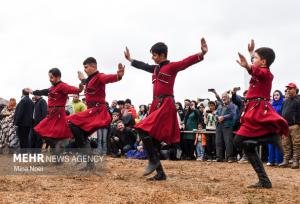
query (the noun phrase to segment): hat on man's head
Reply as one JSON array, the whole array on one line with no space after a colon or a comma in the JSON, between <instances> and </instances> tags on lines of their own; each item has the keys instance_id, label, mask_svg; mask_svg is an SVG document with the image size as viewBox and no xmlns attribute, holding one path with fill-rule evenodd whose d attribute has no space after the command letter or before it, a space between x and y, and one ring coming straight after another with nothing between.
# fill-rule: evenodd
<instances>
[{"instance_id":1,"label":"hat on man's head","mask_svg":"<svg viewBox=\"0 0 300 204\"><path fill-rule=\"evenodd\" d=\"M294 83L290 83L285 87L290 88L296 88L297 89L298 88L296 84Z\"/></svg>"}]
</instances>

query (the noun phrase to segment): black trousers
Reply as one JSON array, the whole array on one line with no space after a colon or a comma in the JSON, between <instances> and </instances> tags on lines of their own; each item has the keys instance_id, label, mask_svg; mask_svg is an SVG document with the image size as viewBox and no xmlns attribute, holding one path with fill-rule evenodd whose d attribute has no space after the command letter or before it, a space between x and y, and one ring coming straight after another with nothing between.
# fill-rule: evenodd
<instances>
[{"instance_id":1,"label":"black trousers","mask_svg":"<svg viewBox=\"0 0 300 204\"><path fill-rule=\"evenodd\" d=\"M86 146L88 142L88 136L93 132L87 132L82 129L78 126L75 125L69 121L69 126L73 135L75 140L73 144L71 144L72 147L77 148L81 148L86 147Z\"/></svg>"},{"instance_id":2,"label":"black trousers","mask_svg":"<svg viewBox=\"0 0 300 204\"><path fill-rule=\"evenodd\" d=\"M41 149L43 145L43 141L41 136L32 129L31 130L30 132L29 147L34 149L34 151L39 152L40 152Z\"/></svg>"},{"instance_id":3,"label":"black trousers","mask_svg":"<svg viewBox=\"0 0 300 204\"><path fill-rule=\"evenodd\" d=\"M216 157L216 134L205 134L206 140L206 154L209 159L211 159L215 157Z\"/></svg>"},{"instance_id":4,"label":"black trousers","mask_svg":"<svg viewBox=\"0 0 300 204\"><path fill-rule=\"evenodd\" d=\"M196 158L194 156L195 145L194 147L194 140L192 139L184 139L183 142L183 153L187 158L188 159L192 159Z\"/></svg>"},{"instance_id":5,"label":"black trousers","mask_svg":"<svg viewBox=\"0 0 300 204\"><path fill-rule=\"evenodd\" d=\"M227 159L234 159L233 148L233 131L232 127L224 127L223 124L219 124L217 127L216 132L216 155L218 159L225 159L224 154L224 145Z\"/></svg>"},{"instance_id":6,"label":"black trousers","mask_svg":"<svg viewBox=\"0 0 300 204\"><path fill-rule=\"evenodd\" d=\"M28 127L18 126L16 132L18 136L20 143L20 147L21 149L28 148L29 148L29 135L31 127Z\"/></svg>"},{"instance_id":7,"label":"black trousers","mask_svg":"<svg viewBox=\"0 0 300 204\"><path fill-rule=\"evenodd\" d=\"M159 153L161 149L161 142L153 137L152 137L148 134L149 133L142 130L137 130L139 134L140 139L142 139L142 140L146 137L150 136L152 138L152 142L154 147L158 152Z\"/></svg>"},{"instance_id":8,"label":"black trousers","mask_svg":"<svg viewBox=\"0 0 300 204\"><path fill-rule=\"evenodd\" d=\"M127 144L127 145L122 144L120 140L119 141L113 140L111 142L111 153L116 154L114 155L118 154L120 148L122 154L124 154L128 152L128 151L132 149L131 145Z\"/></svg>"},{"instance_id":9,"label":"black trousers","mask_svg":"<svg viewBox=\"0 0 300 204\"><path fill-rule=\"evenodd\" d=\"M274 133L266 135L265 135L258 137L247 137L239 135L236 135L234 139L234 144L238 151L245 150L245 151L251 149L255 149L255 146L267 144L272 144L277 145L281 150L280 140L280 136ZM251 143L252 140L255 145L250 146L244 143L245 141L249 141Z\"/></svg>"}]
</instances>

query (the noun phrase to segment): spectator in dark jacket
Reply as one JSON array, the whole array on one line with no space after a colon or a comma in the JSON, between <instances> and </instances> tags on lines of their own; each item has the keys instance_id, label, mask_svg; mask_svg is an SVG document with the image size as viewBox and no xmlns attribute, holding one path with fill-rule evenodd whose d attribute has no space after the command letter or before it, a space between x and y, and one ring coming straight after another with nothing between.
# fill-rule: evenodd
<instances>
[{"instance_id":1,"label":"spectator in dark jacket","mask_svg":"<svg viewBox=\"0 0 300 204\"><path fill-rule=\"evenodd\" d=\"M297 84L291 83L286 86L287 90L287 94L289 95L289 98L284 101L282 109L282 115L286 120L288 122L289 128L289 135L285 137L284 135L283 140L282 140L284 155L284 159L282 163L278 166L284 167L288 167L288 163L291 158L293 159L293 163L291 167L291 168L295 169L299 168L300 150L300 98L298 95L298 89L296 85Z\"/></svg>"},{"instance_id":2,"label":"spectator in dark jacket","mask_svg":"<svg viewBox=\"0 0 300 204\"><path fill-rule=\"evenodd\" d=\"M237 91L241 89L238 87L234 87L232 91L232 101L237 107L237 117L234 124L233 129L233 131L237 131L240 127L240 118L242 114L244 111L244 104L246 95L248 90L246 90L243 92L243 96L237 95ZM241 151L237 153L240 154L241 157L238 163L248 163L248 159L242 149Z\"/></svg>"},{"instance_id":3,"label":"spectator in dark jacket","mask_svg":"<svg viewBox=\"0 0 300 204\"><path fill-rule=\"evenodd\" d=\"M29 99L29 94L24 88L22 92L22 97L21 101L17 105L15 114L14 123L17 127L17 135L19 138L20 144L20 149L29 148L29 134L30 130L33 126L33 116L34 104L30 98Z\"/></svg>"},{"instance_id":4,"label":"spectator in dark jacket","mask_svg":"<svg viewBox=\"0 0 300 204\"><path fill-rule=\"evenodd\" d=\"M133 132L131 128L127 128L122 121L118 121L117 126L117 130L113 133L111 135L111 142L112 152L113 156L119 157L121 154L125 154L128 151L132 149L134 149L134 145L136 141L136 136L134 132Z\"/></svg>"},{"instance_id":5,"label":"spectator in dark jacket","mask_svg":"<svg viewBox=\"0 0 300 204\"><path fill-rule=\"evenodd\" d=\"M48 111L47 102L40 96L34 96L33 98L35 103L34 104L33 124L33 126L35 126L39 124L47 115ZM43 141L40 135L38 135L32 128L30 135L30 147L35 149L38 152L40 152L43 144Z\"/></svg>"}]
</instances>

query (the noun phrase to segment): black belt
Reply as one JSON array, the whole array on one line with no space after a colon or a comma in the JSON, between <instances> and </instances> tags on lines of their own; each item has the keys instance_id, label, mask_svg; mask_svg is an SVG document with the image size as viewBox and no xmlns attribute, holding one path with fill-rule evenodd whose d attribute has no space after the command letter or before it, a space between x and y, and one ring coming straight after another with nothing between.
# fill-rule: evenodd
<instances>
[{"instance_id":1,"label":"black belt","mask_svg":"<svg viewBox=\"0 0 300 204\"><path fill-rule=\"evenodd\" d=\"M158 95L160 96L155 96L152 98L157 99L170 98L174 98L174 96L172 95Z\"/></svg>"},{"instance_id":2,"label":"black belt","mask_svg":"<svg viewBox=\"0 0 300 204\"><path fill-rule=\"evenodd\" d=\"M159 99L159 103L156 105L156 109L160 108L160 107L162 104L164 98L173 98L174 100L174 96L172 95L158 95L160 96L156 96L152 97L155 99Z\"/></svg>"},{"instance_id":3,"label":"black belt","mask_svg":"<svg viewBox=\"0 0 300 204\"><path fill-rule=\"evenodd\" d=\"M65 108L65 106L49 106L49 108Z\"/></svg>"},{"instance_id":4,"label":"black belt","mask_svg":"<svg viewBox=\"0 0 300 204\"><path fill-rule=\"evenodd\" d=\"M268 101L271 99L263 98L250 98L252 99L248 99L244 100L247 102L258 101L256 102L263 101Z\"/></svg>"},{"instance_id":5,"label":"black belt","mask_svg":"<svg viewBox=\"0 0 300 204\"><path fill-rule=\"evenodd\" d=\"M90 107L95 107L106 104L104 103L99 102L95 102L91 101L93 102L87 102L87 105Z\"/></svg>"}]
</instances>

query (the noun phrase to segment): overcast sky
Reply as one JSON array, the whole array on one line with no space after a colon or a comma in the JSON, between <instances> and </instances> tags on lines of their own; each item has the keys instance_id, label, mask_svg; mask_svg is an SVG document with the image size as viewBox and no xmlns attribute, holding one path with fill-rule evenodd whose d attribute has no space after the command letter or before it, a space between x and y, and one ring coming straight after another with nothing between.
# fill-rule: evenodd
<instances>
[{"instance_id":1,"label":"overcast sky","mask_svg":"<svg viewBox=\"0 0 300 204\"><path fill-rule=\"evenodd\" d=\"M244 70L235 62L238 51L247 54L247 44L253 37L257 47L264 46L272 47L276 54L276 59L270 70L274 73L273 89L279 89L284 90L284 86L291 81L300 85L299 63L300 27L299 1L293 0L282 1L278 0L212 0L208 1L200 0L151 0L118 0L102 1L98 0L76 1L57 0L45 1L34 0L18 1L2 1L0 9L0 67L1 71L0 90L0 96L7 99L11 97L20 98L22 88L27 87L34 89L50 88L47 72L50 68L57 67L62 71L62 80L77 87L78 81L76 71L83 70L82 61L91 55L97 59L100 72L109 73L115 73L119 62L126 64L126 75L121 82L107 85L106 90L107 100L131 98L135 105L151 102L152 95L151 74L134 68L125 60L123 53L125 46L129 47L133 58L152 63L149 50L152 45L159 41L165 42L169 48L169 59L175 62L200 51L200 38L205 37L208 43L209 51L203 61L181 72L177 76L175 87L175 96L177 101L181 101L185 98L213 98L212 94L207 92L207 88L214 88L221 93L235 86L239 86L244 89L245 81Z\"/></svg>"}]
</instances>

